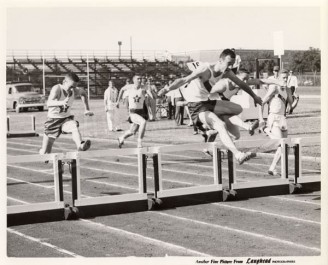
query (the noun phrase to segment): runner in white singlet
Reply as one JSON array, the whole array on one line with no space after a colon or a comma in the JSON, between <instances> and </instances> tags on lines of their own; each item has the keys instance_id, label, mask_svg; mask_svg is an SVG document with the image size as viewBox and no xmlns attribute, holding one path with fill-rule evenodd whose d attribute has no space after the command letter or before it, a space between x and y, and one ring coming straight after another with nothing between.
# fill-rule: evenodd
<instances>
[{"instance_id":1,"label":"runner in white singlet","mask_svg":"<svg viewBox=\"0 0 328 265\"><path fill-rule=\"evenodd\" d=\"M263 129L266 134L272 139L278 139L287 138L288 134L287 127L286 115L285 114L286 102L288 102L290 106L292 106L293 100L291 90L287 86L287 81L288 75L286 71L282 71L281 75L279 77L280 80L285 82L283 86L274 85L270 85L267 93L263 99L263 104L268 103L269 105L269 115L267 119L267 123L265 128ZM275 168L281 157L281 146L279 146L276 152L273 160L268 172L271 175L279 175ZM263 117L260 118L263 120Z\"/></svg>"},{"instance_id":2,"label":"runner in white singlet","mask_svg":"<svg viewBox=\"0 0 328 265\"><path fill-rule=\"evenodd\" d=\"M200 122L209 126L210 128L218 131L222 142L234 155L240 164L255 156L255 154L249 152L245 153L239 151L233 142L227 130L227 123L230 123L229 118L234 115L238 115L242 110L240 106L236 109L232 108L227 110L226 113L219 118L214 111L216 100L211 100L210 93L213 85L220 79L227 78L231 80L253 97L255 104L262 104L262 99L255 95L255 94L249 86L238 78L228 67L233 64L235 59L235 53L227 48L221 54L219 60L216 64L206 64L201 66L189 75L186 77L177 79L167 88L159 93L163 94L190 82L186 90L189 91L183 95L189 103L188 105L194 124Z\"/></svg>"},{"instance_id":3,"label":"runner in white singlet","mask_svg":"<svg viewBox=\"0 0 328 265\"><path fill-rule=\"evenodd\" d=\"M71 113L71 109L76 95L80 95L85 107L85 115L90 116L94 115L89 108L88 100L86 92L81 88L77 88L76 86L79 81L79 79L77 75L73 73L68 73L65 77L62 84L55 85L51 90L47 103L48 111L48 118L45 123L43 141L42 146L39 152L41 154L46 154L51 153L52 147L55 140L57 138L63 133L72 133L72 138L76 145L78 151L85 151L89 149L91 144L90 140L83 141L78 127L79 126L78 122L74 120L74 117Z\"/></svg>"},{"instance_id":4,"label":"runner in white singlet","mask_svg":"<svg viewBox=\"0 0 328 265\"><path fill-rule=\"evenodd\" d=\"M150 90L147 89L147 86L141 86L141 76L136 74L133 78L133 84L126 86L125 90L125 94L128 99L129 107L129 122L132 124L129 130L125 131L123 135L118 138L118 144L120 149L124 143L124 140L134 134L139 130L137 147L140 148L142 147L142 140L145 134L146 126L146 120L148 120L148 113L147 109L145 105L145 99L146 95L153 98L155 97ZM117 103L118 104L123 93L120 93L118 98Z\"/></svg>"}]
</instances>

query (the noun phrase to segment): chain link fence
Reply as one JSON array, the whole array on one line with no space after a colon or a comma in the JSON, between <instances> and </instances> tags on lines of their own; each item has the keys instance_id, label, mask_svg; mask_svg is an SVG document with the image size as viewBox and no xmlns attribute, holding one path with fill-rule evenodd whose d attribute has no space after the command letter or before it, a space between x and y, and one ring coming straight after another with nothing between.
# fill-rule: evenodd
<instances>
[{"instance_id":1,"label":"chain link fence","mask_svg":"<svg viewBox=\"0 0 328 265\"><path fill-rule=\"evenodd\" d=\"M296 76L298 80L298 85L301 86L321 86L321 75L319 74L315 75L314 74L310 75L296 75Z\"/></svg>"}]
</instances>

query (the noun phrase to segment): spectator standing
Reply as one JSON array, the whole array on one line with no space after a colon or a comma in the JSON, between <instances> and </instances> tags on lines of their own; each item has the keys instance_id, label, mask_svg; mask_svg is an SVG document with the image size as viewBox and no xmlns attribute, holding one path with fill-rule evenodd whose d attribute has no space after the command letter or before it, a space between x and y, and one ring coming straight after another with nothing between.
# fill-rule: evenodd
<instances>
[{"instance_id":1,"label":"spectator standing","mask_svg":"<svg viewBox=\"0 0 328 265\"><path fill-rule=\"evenodd\" d=\"M286 106L286 112L289 112L291 114L297 105L299 100L299 97L297 93L296 93L298 86L298 80L296 76L294 75L292 70L290 70L287 82L287 87L291 89L291 91L293 99L292 109L289 111Z\"/></svg>"},{"instance_id":2,"label":"spectator standing","mask_svg":"<svg viewBox=\"0 0 328 265\"><path fill-rule=\"evenodd\" d=\"M174 96L175 92L174 90L169 92L166 95L166 101L168 105L168 111L167 115L168 119L172 119L172 116L175 117L175 113ZM167 87L172 84L173 81L171 80L169 80L168 85L164 86Z\"/></svg>"},{"instance_id":3,"label":"spectator standing","mask_svg":"<svg viewBox=\"0 0 328 265\"><path fill-rule=\"evenodd\" d=\"M123 105L126 106L127 110L128 108L128 102L127 98L126 94L127 95L126 91L130 84L131 84L131 80L129 78L125 80L127 81L126 82L125 85L121 88L120 93L120 94L123 93L122 97L123 99Z\"/></svg>"},{"instance_id":4,"label":"spectator standing","mask_svg":"<svg viewBox=\"0 0 328 265\"><path fill-rule=\"evenodd\" d=\"M235 73L239 71L240 66L241 62L241 58L240 55L236 54L235 62L232 67L232 69L233 69ZM234 52L235 52L235 49L234 48L230 49Z\"/></svg>"},{"instance_id":5,"label":"spectator standing","mask_svg":"<svg viewBox=\"0 0 328 265\"><path fill-rule=\"evenodd\" d=\"M155 121L156 119L156 98L148 97L147 95L147 98L146 103L149 117L149 121ZM157 95L157 89L153 82L153 81L150 77L146 83L147 89L151 91L153 95Z\"/></svg>"},{"instance_id":6,"label":"spectator standing","mask_svg":"<svg viewBox=\"0 0 328 265\"><path fill-rule=\"evenodd\" d=\"M109 81L108 84L109 85L104 94L104 100L105 110L107 118L107 123L109 132L116 131L120 130L116 127L116 109L119 107L116 103L118 96L118 91L116 87L114 86L113 81Z\"/></svg>"},{"instance_id":7,"label":"spectator standing","mask_svg":"<svg viewBox=\"0 0 328 265\"><path fill-rule=\"evenodd\" d=\"M175 120L177 125L184 125L183 121L184 117L184 110L185 104L183 104L185 100L184 99L179 88L174 90L174 105L176 106L175 109Z\"/></svg>"}]
</instances>

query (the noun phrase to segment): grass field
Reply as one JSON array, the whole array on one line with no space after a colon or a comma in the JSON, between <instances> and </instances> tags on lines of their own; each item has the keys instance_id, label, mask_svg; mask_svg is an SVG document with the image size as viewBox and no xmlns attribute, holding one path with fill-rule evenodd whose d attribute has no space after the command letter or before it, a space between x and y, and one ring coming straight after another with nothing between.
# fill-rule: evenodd
<instances>
[{"instance_id":1,"label":"grass field","mask_svg":"<svg viewBox=\"0 0 328 265\"><path fill-rule=\"evenodd\" d=\"M235 201L204 204L172 208L163 210L105 216L78 220L16 226L7 229L7 253L9 257L156 257L184 256L247 257L318 256L322 253L320 236L321 228L321 200L320 191L299 194L272 196ZM137 157L129 156L81 159L82 196L89 197L137 193ZM6 205L21 205L36 202L52 201L54 196L53 170L51 165L40 162L8 165L7 184L8 197ZM213 171L211 160L200 152L190 151L164 153L162 162L163 170L163 186L168 189L211 184ZM320 95L320 88L309 87L299 89L301 100L293 115L288 116L289 137L320 137L320 97L304 97L307 95L316 96ZM92 140L92 150L118 149L116 139L120 132L112 133L107 132L102 100L93 100L90 104L95 116L91 118L85 118L77 112L82 108L81 102L76 102L73 111L80 122L82 135ZM173 121L165 119L148 123L145 146L154 146L171 144L198 143L201 139L201 135L193 135L191 127L183 126L176 127ZM257 158L236 168L237 177L240 182L268 179L267 171L271 158ZM38 153L42 141L41 137L27 138L7 139L7 154L11 156L29 155ZM304 146L303 155L310 157L303 164L303 174L321 175L321 162L315 159L321 157L320 145ZM42 133L46 112L15 113L10 111L8 113L17 129L25 128L31 114L36 116L36 131ZM74 151L74 145L68 136L63 136L55 143L54 152ZM66 167L64 177L64 199L69 202L72 195L70 176ZM152 193L154 188L152 165L149 160L147 164L147 190ZM252 137L242 130L242 140L267 139L265 135L257 133ZM123 148L136 148L136 139L132 137ZM224 160L223 167L223 182L227 184L227 166ZM262 145L255 150L260 151L268 151L268 146ZM122 129L128 128L128 124L123 118ZM289 174L294 174L291 167Z\"/></svg>"}]
</instances>

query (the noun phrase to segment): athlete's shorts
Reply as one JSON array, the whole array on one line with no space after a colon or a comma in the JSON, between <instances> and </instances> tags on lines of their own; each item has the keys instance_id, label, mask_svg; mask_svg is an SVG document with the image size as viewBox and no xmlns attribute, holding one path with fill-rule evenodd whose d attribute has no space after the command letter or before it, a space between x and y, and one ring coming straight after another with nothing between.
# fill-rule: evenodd
<instances>
[{"instance_id":1,"label":"athlete's shorts","mask_svg":"<svg viewBox=\"0 0 328 265\"><path fill-rule=\"evenodd\" d=\"M287 123L286 118L285 116L280 114L276 114L270 113L267 119L267 126L271 132L272 127L276 127L280 128L281 131L286 131L287 129Z\"/></svg>"},{"instance_id":2,"label":"athlete's shorts","mask_svg":"<svg viewBox=\"0 0 328 265\"><path fill-rule=\"evenodd\" d=\"M71 133L79 128L79 122L74 120L74 116L73 115L65 118L48 118L44 125L44 132L46 136L53 138L57 138L62 134L66 134Z\"/></svg>"},{"instance_id":3,"label":"athlete's shorts","mask_svg":"<svg viewBox=\"0 0 328 265\"><path fill-rule=\"evenodd\" d=\"M216 104L216 100L207 100L209 101L194 102L190 102L189 101L188 106L193 123L196 127L200 122L199 119L199 113L208 111L213 112Z\"/></svg>"},{"instance_id":4,"label":"athlete's shorts","mask_svg":"<svg viewBox=\"0 0 328 265\"><path fill-rule=\"evenodd\" d=\"M146 120L148 120L149 116L148 118L148 111L143 108L144 109L130 109L130 114L138 114L140 116ZM131 115L130 115L128 119L129 124L130 123L134 123L133 122L131 118Z\"/></svg>"}]
</instances>

